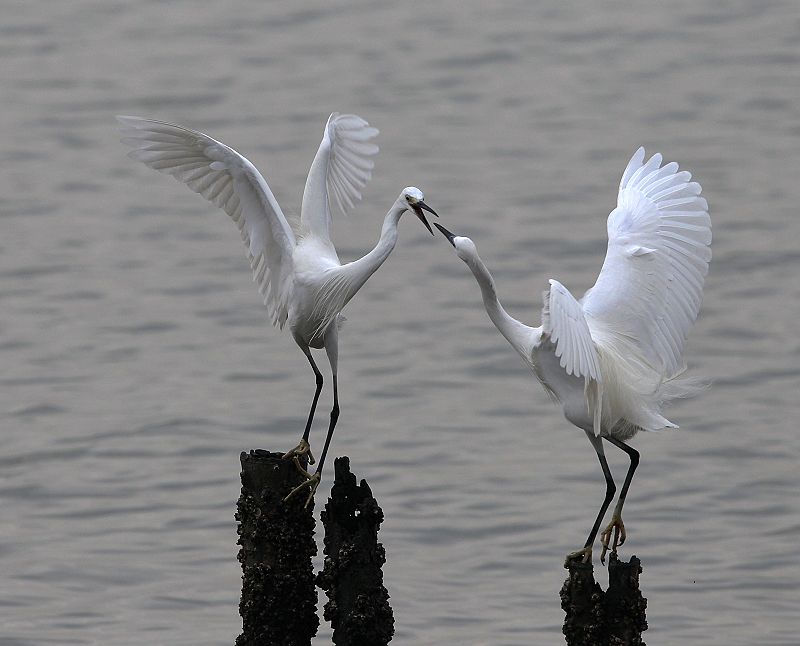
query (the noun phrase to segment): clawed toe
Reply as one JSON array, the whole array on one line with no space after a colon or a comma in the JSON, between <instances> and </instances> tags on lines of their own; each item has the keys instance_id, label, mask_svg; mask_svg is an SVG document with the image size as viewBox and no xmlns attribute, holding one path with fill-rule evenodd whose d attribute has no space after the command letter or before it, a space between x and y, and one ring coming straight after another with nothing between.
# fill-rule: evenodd
<instances>
[{"instance_id":1,"label":"clawed toe","mask_svg":"<svg viewBox=\"0 0 800 646\"><path fill-rule=\"evenodd\" d=\"M566 556L564 567L568 569L571 563L577 562L586 563L591 563L592 551L592 547L588 546L580 550L571 553Z\"/></svg>"},{"instance_id":2,"label":"clawed toe","mask_svg":"<svg viewBox=\"0 0 800 646\"><path fill-rule=\"evenodd\" d=\"M296 487L284 498L284 502L288 501L292 497L305 487L309 487L309 493L303 508L308 507L308 506L313 498L321 480L319 473L314 474L309 476L308 479Z\"/></svg>"},{"instance_id":3,"label":"clawed toe","mask_svg":"<svg viewBox=\"0 0 800 646\"><path fill-rule=\"evenodd\" d=\"M623 545L626 538L626 534L624 524L620 516L614 516L609 524L601 535L601 543L603 548L601 554L601 563L605 563L605 557L610 545L612 555L616 555L617 547Z\"/></svg>"},{"instance_id":4,"label":"clawed toe","mask_svg":"<svg viewBox=\"0 0 800 646\"><path fill-rule=\"evenodd\" d=\"M314 465L315 460L311 452L310 445L306 440L301 438L301 439L297 446L284 454L281 458L286 459L296 459L305 456L307 456L309 464Z\"/></svg>"}]
</instances>

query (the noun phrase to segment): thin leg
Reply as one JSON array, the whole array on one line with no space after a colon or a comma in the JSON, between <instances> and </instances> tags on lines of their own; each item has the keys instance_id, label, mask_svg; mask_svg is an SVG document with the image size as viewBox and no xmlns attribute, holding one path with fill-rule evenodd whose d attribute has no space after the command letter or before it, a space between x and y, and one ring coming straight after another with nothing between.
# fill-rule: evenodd
<instances>
[{"instance_id":1,"label":"thin leg","mask_svg":"<svg viewBox=\"0 0 800 646\"><path fill-rule=\"evenodd\" d=\"M613 513L611 521L601 535L601 539L603 546L603 551L601 557L602 562L611 542L612 554L615 554L618 546L624 544L626 537L625 529L621 517L621 513L633 476L636 469L639 463L639 452L623 442L614 438L607 438L610 443L627 453L630 459L630 465L619 497Z\"/></svg>"},{"instance_id":2,"label":"thin leg","mask_svg":"<svg viewBox=\"0 0 800 646\"><path fill-rule=\"evenodd\" d=\"M323 384L323 375L319 370L311 354L310 350L306 347L301 347L309 362L315 375L316 385L316 389L307 420L303 436L297 447L284 454L284 459L293 458L301 472L305 471L300 465L297 458L303 455L308 455L309 464L314 464L314 459L310 449L309 441L310 431Z\"/></svg>"},{"instance_id":3,"label":"thin leg","mask_svg":"<svg viewBox=\"0 0 800 646\"><path fill-rule=\"evenodd\" d=\"M586 432L587 436L596 452L601 465L606 482L606 492L605 497L583 549L568 555L567 561L573 560L579 557L585 562L591 561L592 546L596 537L603 518L613 498L616 491L616 486L606 459L601 439L590 432Z\"/></svg>"},{"instance_id":4,"label":"thin leg","mask_svg":"<svg viewBox=\"0 0 800 646\"><path fill-rule=\"evenodd\" d=\"M305 348L305 353L314 372L316 383L316 388L314 396L303 435L303 439L308 443L310 431L319 397L323 386L323 375L319 370L311 354L309 349Z\"/></svg>"},{"instance_id":5,"label":"thin leg","mask_svg":"<svg viewBox=\"0 0 800 646\"><path fill-rule=\"evenodd\" d=\"M321 475L324 463L333 434L339 415L338 388L337 373L338 375L338 328L337 323L335 320L325 333L324 344L331 368L333 383L333 406L330 415L330 420L329 427L322 453L315 475Z\"/></svg>"},{"instance_id":6,"label":"thin leg","mask_svg":"<svg viewBox=\"0 0 800 646\"><path fill-rule=\"evenodd\" d=\"M339 415L337 370L338 364L338 336L337 325L335 321L325 334L324 343L332 371L333 387L333 405L330 415L330 422L323 449L316 471L308 480L297 487L286 496L286 500L305 487L309 487L309 493L305 505L307 506L313 498L315 492L321 480L321 475L325 460Z\"/></svg>"},{"instance_id":7,"label":"thin leg","mask_svg":"<svg viewBox=\"0 0 800 646\"><path fill-rule=\"evenodd\" d=\"M338 391L337 376L335 373L333 376L333 394L334 400L332 409L330 415L330 422L328 431L323 449L318 466L317 467L316 474L321 474L321 473L328 450L339 415Z\"/></svg>"}]
</instances>

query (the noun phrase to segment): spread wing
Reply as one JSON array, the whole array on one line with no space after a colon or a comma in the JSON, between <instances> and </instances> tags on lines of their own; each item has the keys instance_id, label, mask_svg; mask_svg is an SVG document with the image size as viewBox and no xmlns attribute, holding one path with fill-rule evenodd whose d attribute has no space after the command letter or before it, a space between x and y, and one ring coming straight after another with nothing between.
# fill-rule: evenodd
<instances>
[{"instance_id":1,"label":"spread wing","mask_svg":"<svg viewBox=\"0 0 800 646\"><path fill-rule=\"evenodd\" d=\"M662 156L657 153L644 163L645 151L641 147L632 157L621 179L617 205L607 219L608 245L606 257L596 283L583 297L582 305L591 329L621 347L634 349L644 361L666 379L683 371L682 354L689 329L698 316L702 298L704 281L711 256L711 224L706 200L700 196L701 188L686 171L678 172L678 164L674 162L661 166Z\"/></svg>"},{"instance_id":2,"label":"spread wing","mask_svg":"<svg viewBox=\"0 0 800 646\"><path fill-rule=\"evenodd\" d=\"M158 121L128 116L118 116L124 143L134 149L128 155L156 170L171 175L225 211L237 225L245 245L255 281L258 285L273 324L282 327L287 318L288 306L292 288L293 252L295 245L295 236L268 185L253 164L233 149L200 132Z\"/></svg>"},{"instance_id":3,"label":"spread wing","mask_svg":"<svg viewBox=\"0 0 800 646\"><path fill-rule=\"evenodd\" d=\"M555 346L555 353L567 374L599 381L601 380L601 371L596 349L580 303L572 295L560 282L550 279L550 289L543 294L544 304L542 315L543 333L548 335Z\"/></svg>"},{"instance_id":4,"label":"spread wing","mask_svg":"<svg viewBox=\"0 0 800 646\"><path fill-rule=\"evenodd\" d=\"M542 331L555 346L555 354L567 374L583 377L588 409L592 415L594 433L599 436L601 427L603 384L599 356L581 305L563 285L556 280L550 279L550 289L543 293L544 304L542 312Z\"/></svg>"},{"instance_id":5,"label":"spread wing","mask_svg":"<svg viewBox=\"0 0 800 646\"><path fill-rule=\"evenodd\" d=\"M380 132L361 118L355 115L333 113L326 124L322 140L308 175L303 196L301 212L301 227L304 235L312 235L324 242L330 242L331 202L345 214L361 197L361 191L369 180L374 163L370 157L378 153L379 147L370 141Z\"/></svg>"}]
</instances>

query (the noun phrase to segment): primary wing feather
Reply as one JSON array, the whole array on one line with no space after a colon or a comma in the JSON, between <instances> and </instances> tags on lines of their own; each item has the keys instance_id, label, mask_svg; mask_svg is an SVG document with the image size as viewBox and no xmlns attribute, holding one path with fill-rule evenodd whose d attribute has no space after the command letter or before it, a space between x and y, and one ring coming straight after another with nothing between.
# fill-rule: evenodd
<instances>
[{"instance_id":1,"label":"primary wing feather","mask_svg":"<svg viewBox=\"0 0 800 646\"><path fill-rule=\"evenodd\" d=\"M674 162L661 166L662 158L658 153L645 162L645 151L641 147L632 157L621 178L617 206L607 218L608 244L606 257L595 285L586 293L581 302L590 328L597 337L609 339L619 347L631 348L664 379L672 378L683 370L682 354L690 327L697 318L702 300L704 280L711 256L711 224L706 200L700 196L701 188L686 171L678 172L678 165Z\"/></svg>"},{"instance_id":2,"label":"primary wing feather","mask_svg":"<svg viewBox=\"0 0 800 646\"><path fill-rule=\"evenodd\" d=\"M169 174L225 211L239 227L254 276L273 323L282 327L287 319L288 305L292 288L292 255L295 244L295 236L265 180L251 162L231 148L200 132L159 121L128 116L118 116L124 143L134 149L128 155L158 171Z\"/></svg>"},{"instance_id":3,"label":"primary wing feather","mask_svg":"<svg viewBox=\"0 0 800 646\"><path fill-rule=\"evenodd\" d=\"M361 191L370 179L374 163L371 157L378 152L379 147L370 141L380 132L357 115L332 113L326 125L322 140L309 172L304 192L301 213L302 235L312 235L324 242L330 243L331 202L344 214L361 199Z\"/></svg>"}]
</instances>

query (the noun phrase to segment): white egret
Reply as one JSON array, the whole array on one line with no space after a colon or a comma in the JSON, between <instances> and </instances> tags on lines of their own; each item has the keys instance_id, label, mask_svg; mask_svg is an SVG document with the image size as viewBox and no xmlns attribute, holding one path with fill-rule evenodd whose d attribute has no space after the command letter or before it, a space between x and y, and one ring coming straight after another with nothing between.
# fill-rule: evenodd
<instances>
[{"instance_id":1,"label":"white egret","mask_svg":"<svg viewBox=\"0 0 800 646\"><path fill-rule=\"evenodd\" d=\"M378 152L378 146L370 141L379 132L358 116L333 113L326 123L322 140L310 169L305 186L299 222L287 220L263 177L251 162L231 148L205 134L173 124L130 116L118 116L124 143L134 148L128 156L179 180L223 210L233 219L240 231L253 274L273 325L282 328L287 321L293 338L311 364L316 380L316 388L300 444L287 453L308 478L304 485L310 487L307 505L316 490L339 413L337 381L338 333L342 309L392 252L397 239L397 228L401 215L410 208L433 235L423 210L437 215L423 200L423 193L415 187L404 188L387 213L377 245L361 259L342 265L331 240L331 200L343 213L359 200L374 165L370 157ZM302 469L297 458L305 454L313 465L309 442L310 429L324 380L309 349L325 349L332 370L333 402L326 440L314 476Z\"/></svg>"},{"instance_id":2,"label":"white egret","mask_svg":"<svg viewBox=\"0 0 800 646\"><path fill-rule=\"evenodd\" d=\"M626 538L621 512L640 454L625 442L641 430L652 431L678 427L661 415L662 406L675 398L692 396L704 387L699 381L679 378L686 368L681 358L688 332L698 315L711 253L711 224L706 200L700 196L701 188L686 171L678 172L677 162L661 166L662 156L658 153L645 162L645 151L641 147L632 157L621 179L616 207L607 220L608 246L605 261L595 284L578 302L562 284L553 279L545 292L541 326L532 328L511 317L500 304L492 277L469 238L457 236L436 224L474 275L480 287L486 311L494 325L531 368L548 393L562 406L565 419L585 432L599 458L606 482L606 496L583 549L569 555L590 562L595 537L616 489L604 452L603 438L627 453L631 461L610 523L601 534L602 562L611 542L612 553Z\"/></svg>"}]
</instances>

